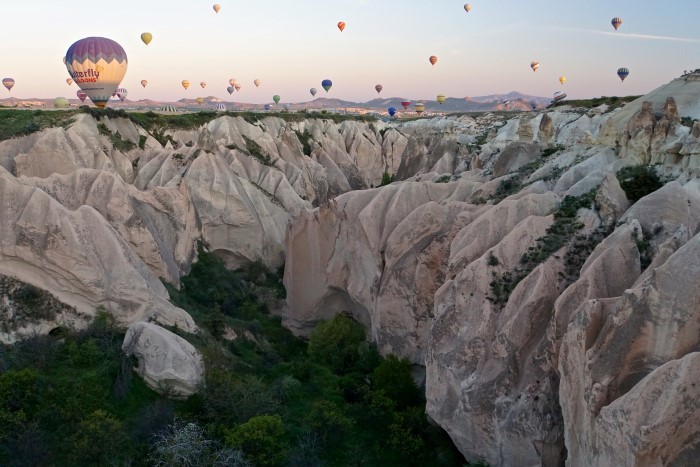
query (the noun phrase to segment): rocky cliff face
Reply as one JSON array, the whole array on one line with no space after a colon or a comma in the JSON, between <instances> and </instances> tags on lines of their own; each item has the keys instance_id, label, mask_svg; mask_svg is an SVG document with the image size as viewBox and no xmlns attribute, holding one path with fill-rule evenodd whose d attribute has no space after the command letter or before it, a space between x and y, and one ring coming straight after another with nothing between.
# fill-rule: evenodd
<instances>
[{"instance_id":1,"label":"rocky cliff face","mask_svg":"<svg viewBox=\"0 0 700 467\"><path fill-rule=\"evenodd\" d=\"M382 352L397 354L424 368L428 414L448 432L469 461L483 459L493 465L609 465L681 465L700 453L700 427L686 420L698 417L697 389L700 309L697 294L700 227L700 131L689 95L700 96L700 80L672 84L618 110L561 108L537 113L468 115L390 123L266 117L248 118L224 116L192 126L144 128L127 119L77 115L71 124L0 143L0 273L50 292L79 316L90 316L98 305L106 308L125 326L149 320L195 331L191 317L171 304L159 277L176 285L195 259L196 241L201 240L233 268L257 259L274 268L284 264L287 306L283 313L286 324L300 334L338 313L348 313L364 324ZM192 393L202 373L197 356L180 341L164 356L143 352L155 364L144 376L154 388L161 380L182 385L182 394ZM653 165L666 185L638 200L622 190L630 167ZM7 341L61 323L54 319L1 335ZM178 374L176 361L188 361L188 368Z\"/></svg>"}]
</instances>

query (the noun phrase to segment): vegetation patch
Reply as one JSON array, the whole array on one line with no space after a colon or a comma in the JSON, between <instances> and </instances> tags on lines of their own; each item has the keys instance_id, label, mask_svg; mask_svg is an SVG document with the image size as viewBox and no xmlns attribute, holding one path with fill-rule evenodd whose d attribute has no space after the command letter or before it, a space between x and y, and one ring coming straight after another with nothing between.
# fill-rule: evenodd
<instances>
[{"instance_id":1,"label":"vegetation patch","mask_svg":"<svg viewBox=\"0 0 700 467\"><path fill-rule=\"evenodd\" d=\"M274 163L270 155L262 149L262 147L255 141L244 135L243 136L246 143L246 149L249 154L253 157L257 159L261 164L268 166L274 166Z\"/></svg>"},{"instance_id":2,"label":"vegetation patch","mask_svg":"<svg viewBox=\"0 0 700 467\"><path fill-rule=\"evenodd\" d=\"M658 175L652 166L642 165L637 166L625 167L616 173L621 186L630 202L634 203L643 197L663 187L664 183Z\"/></svg>"},{"instance_id":3,"label":"vegetation patch","mask_svg":"<svg viewBox=\"0 0 700 467\"><path fill-rule=\"evenodd\" d=\"M66 127L72 123L77 111L73 110L63 111L59 110L55 111L31 110L7 109L0 109L0 140L5 140L18 137L26 136L45 129L55 127Z\"/></svg>"},{"instance_id":4,"label":"vegetation patch","mask_svg":"<svg viewBox=\"0 0 700 467\"><path fill-rule=\"evenodd\" d=\"M303 133L295 129L295 132L299 140L302 145L303 154L307 156L311 156L312 150L310 142L312 140L312 136L308 130L304 129Z\"/></svg>"},{"instance_id":5,"label":"vegetation patch","mask_svg":"<svg viewBox=\"0 0 700 467\"><path fill-rule=\"evenodd\" d=\"M435 180L435 183L447 183L451 181L452 176L447 174L445 175L444 175Z\"/></svg>"},{"instance_id":6,"label":"vegetation patch","mask_svg":"<svg viewBox=\"0 0 700 467\"><path fill-rule=\"evenodd\" d=\"M121 135L117 133L113 133L104 123L99 123L97 126L99 131L101 135L108 137L113 147L123 153L127 152L135 148L137 145L130 141L122 139Z\"/></svg>"},{"instance_id":7,"label":"vegetation patch","mask_svg":"<svg viewBox=\"0 0 700 467\"><path fill-rule=\"evenodd\" d=\"M610 111L620 107L627 103L629 103L643 96L627 96L623 97L613 96L610 97L602 96L598 98L579 100L565 100L553 103L548 107L557 107L567 105L574 107L590 109L593 108L598 107L604 104L608 105Z\"/></svg>"},{"instance_id":8,"label":"vegetation patch","mask_svg":"<svg viewBox=\"0 0 700 467\"><path fill-rule=\"evenodd\" d=\"M529 275L537 266L547 260L552 254L571 242L577 232L584 226L578 219L577 213L580 208L592 208L595 198L595 189L586 194L578 197L567 196L563 201L554 215L554 222L547 230L545 235L536 240L535 245L531 246L521 259L518 267L513 271L507 271L500 275L496 275L490 285L491 291L490 301L501 306L506 304L512 292L519 282ZM594 240L586 241L586 246L593 245ZM577 248L578 253L583 255L583 248Z\"/></svg>"},{"instance_id":9,"label":"vegetation patch","mask_svg":"<svg viewBox=\"0 0 700 467\"><path fill-rule=\"evenodd\" d=\"M381 184L378 186L385 186L390 184L394 182L395 178L394 175L390 175L388 172L384 172L382 176Z\"/></svg>"}]
</instances>

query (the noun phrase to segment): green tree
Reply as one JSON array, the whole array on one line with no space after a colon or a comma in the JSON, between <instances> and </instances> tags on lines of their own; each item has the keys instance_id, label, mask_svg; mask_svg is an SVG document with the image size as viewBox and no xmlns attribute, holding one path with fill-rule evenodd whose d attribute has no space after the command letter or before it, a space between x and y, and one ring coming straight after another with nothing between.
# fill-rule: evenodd
<instances>
[{"instance_id":1,"label":"green tree","mask_svg":"<svg viewBox=\"0 0 700 467\"><path fill-rule=\"evenodd\" d=\"M287 447L283 439L284 435L284 428L282 418L278 415L261 415L253 418L232 430L227 430L225 435L226 443L232 447L242 449L245 453L257 466L271 466L278 465L285 459Z\"/></svg>"},{"instance_id":2,"label":"green tree","mask_svg":"<svg viewBox=\"0 0 700 467\"><path fill-rule=\"evenodd\" d=\"M332 320L320 323L312 332L309 339L308 353L313 360L330 368L338 374L350 372L360 359L361 355L361 346L365 339L364 327L346 315L336 315Z\"/></svg>"},{"instance_id":3,"label":"green tree","mask_svg":"<svg viewBox=\"0 0 700 467\"><path fill-rule=\"evenodd\" d=\"M399 409L401 409L421 403L421 395L420 391L416 386L411 376L411 365L409 361L405 359L399 359L393 355L389 355L374 371L372 375L373 390L383 391L388 397L394 401Z\"/></svg>"},{"instance_id":4,"label":"green tree","mask_svg":"<svg viewBox=\"0 0 700 467\"><path fill-rule=\"evenodd\" d=\"M78 464L90 464L103 465L128 451L128 439L119 420L103 410L97 410L79 423L76 432L72 435L71 458Z\"/></svg>"}]
</instances>

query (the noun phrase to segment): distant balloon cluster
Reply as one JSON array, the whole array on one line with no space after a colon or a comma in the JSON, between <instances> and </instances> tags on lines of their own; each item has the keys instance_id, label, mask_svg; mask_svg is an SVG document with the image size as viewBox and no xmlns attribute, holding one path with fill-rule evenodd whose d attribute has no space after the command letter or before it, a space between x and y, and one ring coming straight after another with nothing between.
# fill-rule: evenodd
<instances>
[{"instance_id":1,"label":"distant balloon cluster","mask_svg":"<svg viewBox=\"0 0 700 467\"><path fill-rule=\"evenodd\" d=\"M70 77L65 80L68 85L77 84L79 88L76 95L83 104L88 97L97 107L104 108L112 96L124 101L128 94L127 90L119 86L126 73L128 62L127 56L123 48L113 40L101 37L88 37L77 41L69 47L63 60ZM235 78L231 78L226 89L229 95L241 90L242 86ZM142 42L148 47L155 38L151 32L143 32L140 36ZM15 80L11 78L4 78L1 83L10 92L15 85ZM625 80L630 73L628 68L621 67L616 72L621 81ZM334 85L330 79L323 79L320 86L328 93ZM420 115L425 111L425 103L421 101L414 104L414 111ZM566 99L566 93L558 90L553 97L553 103ZM622 26L622 18L614 17L610 23L616 31ZM540 67L539 60L532 60L529 66L536 73ZM430 55L427 60L434 68L439 58L435 55ZM336 25L341 34L346 28L346 22L340 20ZM435 99L440 105L446 101L446 95L440 94ZM392 117L398 112L395 107L389 107L386 112ZM472 12L472 4L468 3L462 5L466 13ZM282 99L278 93L271 98L276 106ZM378 94L384 90L383 84L377 84L373 87ZM566 85L567 77L562 75L557 79L561 85ZM181 85L186 91L190 86L189 80L182 80ZM409 109L411 101L401 101L404 111ZM212 8L217 15L221 10L221 4L214 4ZM317 89L313 87L308 90L313 98L317 95ZM263 82L256 78L253 83L257 89ZM145 89L150 82L144 79L139 82ZM216 110L223 111L227 108L222 104L217 104ZM206 81L200 81L200 88L205 89L208 85ZM199 97L195 99L200 105L204 103L204 98ZM273 106L267 103L264 108L269 111ZM504 106L509 106L510 101L503 101Z\"/></svg>"}]
</instances>

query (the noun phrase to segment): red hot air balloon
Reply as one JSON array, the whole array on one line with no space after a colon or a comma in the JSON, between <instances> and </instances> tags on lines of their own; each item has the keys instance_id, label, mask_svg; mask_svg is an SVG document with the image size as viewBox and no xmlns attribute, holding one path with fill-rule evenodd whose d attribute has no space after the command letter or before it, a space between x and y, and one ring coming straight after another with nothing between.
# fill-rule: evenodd
<instances>
[{"instance_id":1,"label":"red hot air balloon","mask_svg":"<svg viewBox=\"0 0 700 467\"><path fill-rule=\"evenodd\" d=\"M402 101L401 104L403 106L404 110L408 109L411 103L410 101Z\"/></svg>"},{"instance_id":2,"label":"red hot air balloon","mask_svg":"<svg viewBox=\"0 0 700 467\"><path fill-rule=\"evenodd\" d=\"M342 21L339 21L337 25L338 29L342 32L345 28L346 27L346 23Z\"/></svg>"},{"instance_id":3,"label":"red hot air balloon","mask_svg":"<svg viewBox=\"0 0 700 467\"><path fill-rule=\"evenodd\" d=\"M438 57L433 55L429 57L429 61L433 66L437 63L438 59Z\"/></svg>"}]
</instances>

